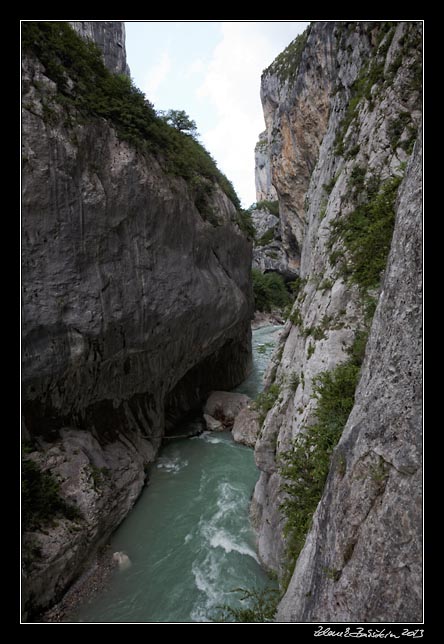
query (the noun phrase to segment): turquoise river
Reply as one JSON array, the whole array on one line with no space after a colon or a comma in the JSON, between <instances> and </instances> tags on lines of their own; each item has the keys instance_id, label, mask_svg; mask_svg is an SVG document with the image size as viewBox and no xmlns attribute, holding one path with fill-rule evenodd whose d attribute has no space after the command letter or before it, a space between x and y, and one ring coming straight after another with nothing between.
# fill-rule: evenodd
<instances>
[{"instance_id":1,"label":"turquoise river","mask_svg":"<svg viewBox=\"0 0 444 644\"><path fill-rule=\"evenodd\" d=\"M236 588L260 588L271 583L259 564L255 546L255 538L249 522L249 503L258 475L252 449L233 442L230 432L216 433L205 432L197 437L173 440L163 448L151 471L150 481L131 512L111 538L111 551L122 551L129 557L130 565L114 572L105 590L82 605L72 621L97 623L122 622L165 622L169 623L208 622L217 612L217 606L237 603ZM263 374L282 326L266 326L253 331L253 370L249 378L236 390L254 397L262 390Z\"/></svg>"}]
</instances>

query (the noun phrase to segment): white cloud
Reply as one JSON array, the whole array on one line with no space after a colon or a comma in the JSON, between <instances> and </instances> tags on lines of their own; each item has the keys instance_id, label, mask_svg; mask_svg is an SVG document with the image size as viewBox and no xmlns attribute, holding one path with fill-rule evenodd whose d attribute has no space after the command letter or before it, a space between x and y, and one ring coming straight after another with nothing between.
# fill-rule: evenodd
<instances>
[{"instance_id":1,"label":"white cloud","mask_svg":"<svg viewBox=\"0 0 444 644\"><path fill-rule=\"evenodd\" d=\"M216 124L212 129L202 132L202 139L205 145L217 160L221 169L233 183L245 207L255 200L254 175L254 147L260 132L265 128L260 100L260 81L261 73L297 34L302 32L305 27L305 23L226 22L221 24L222 38L215 48L208 64L202 85L197 90L198 97L210 101L216 113Z\"/></svg>"},{"instance_id":2,"label":"white cloud","mask_svg":"<svg viewBox=\"0 0 444 644\"><path fill-rule=\"evenodd\" d=\"M161 54L160 58L148 71L145 76L143 86L142 88L145 94L149 97L150 101L154 102L157 98L157 93L161 85L166 79L171 70L171 60L169 52L166 50Z\"/></svg>"},{"instance_id":3,"label":"white cloud","mask_svg":"<svg viewBox=\"0 0 444 644\"><path fill-rule=\"evenodd\" d=\"M198 58L193 61L190 64L187 68L185 72L186 77L188 77L192 76L196 74L201 74L206 70L207 66L201 58Z\"/></svg>"}]
</instances>

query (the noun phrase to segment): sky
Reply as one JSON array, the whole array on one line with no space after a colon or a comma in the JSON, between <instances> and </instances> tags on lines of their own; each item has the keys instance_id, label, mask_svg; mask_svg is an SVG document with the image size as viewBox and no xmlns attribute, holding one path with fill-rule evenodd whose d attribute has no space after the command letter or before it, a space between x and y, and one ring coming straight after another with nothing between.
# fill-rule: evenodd
<instances>
[{"instance_id":1,"label":"sky","mask_svg":"<svg viewBox=\"0 0 444 644\"><path fill-rule=\"evenodd\" d=\"M260 134L265 128L260 97L260 74L288 44L307 27L308 22L294 21L215 22L211 21L156 21L136 22L125 22L127 59L135 85L144 92L156 110L182 109L196 122L200 141L215 159L218 166L233 184L244 208L256 201L254 173L254 148Z\"/></svg>"}]
</instances>

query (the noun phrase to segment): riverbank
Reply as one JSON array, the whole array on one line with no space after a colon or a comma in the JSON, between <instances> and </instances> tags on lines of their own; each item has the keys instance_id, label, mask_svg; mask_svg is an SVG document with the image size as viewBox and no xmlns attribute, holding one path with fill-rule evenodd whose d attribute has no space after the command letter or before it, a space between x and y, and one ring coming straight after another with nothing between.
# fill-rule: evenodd
<instances>
[{"instance_id":1,"label":"riverbank","mask_svg":"<svg viewBox=\"0 0 444 644\"><path fill-rule=\"evenodd\" d=\"M272 312L265 312L255 311L254 317L251 323L252 330L256 330L265 326L276 325L284 325L285 321L280 312L276 311Z\"/></svg>"},{"instance_id":2,"label":"riverbank","mask_svg":"<svg viewBox=\"0 0 444 644\"><path fill-rule=\"evenodd\" d=\"M96 555L94 560L85 572L74 584L64 596L60 602L44 613L40 621L47 623L57 623L70 621L77 608L91 600L106 589L112 575L116 570L118 566L117 562L113 558L113 552L110 545L105 545Z\"/></svg>"},{"instance_id":3,"label":"riverbank","mask_svg":"<svg viewBox=\"0 0 444 644\"><path fill-rule=\"evenodd\" d=\"M180 434L199 433L193 437L166 440L151 472L150 482L135 507L110 540L110 545L103 549L87 571L76 583L59 604L45 613L42 622L203 622L211 620L218 606L236 601L231 590L238 587L267 587L270 581L258 562L255 546L255 536L249 523L249 501L257 476L252 450L233 442L230 433L200 433L194 419L181 426ZM240 388L253 399L262 388L263 374L267 365L281 325L272 314L260 314L256 319L257 328L253 334L253 371ZM128 554L132 564L126 569L116 568L112 553L122 551Z\"/></svg>"}]
</instances>

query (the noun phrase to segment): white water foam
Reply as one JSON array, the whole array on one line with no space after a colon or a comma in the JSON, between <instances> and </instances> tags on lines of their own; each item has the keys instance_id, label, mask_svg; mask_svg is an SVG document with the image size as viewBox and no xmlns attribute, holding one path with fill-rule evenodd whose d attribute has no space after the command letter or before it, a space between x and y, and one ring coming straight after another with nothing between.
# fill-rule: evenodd
<instances>
[{"instance_id":1,"label":"white water foam","mask_svg":"<svg viewBox=\"0 0 444 644\"><path fill-rule=\"evenodd\" d=\"M188 461L184 459L183 460L176 456L170 457L159 457L156 463L156 467L159 469L163 469L170 473L177 473L181 470L188 465Z\"/></svg>"},{"instance_id":2,"label":"white water foam","mask_svg":"<svg viewBox=\"0 0 444 644\"><path fill-rule=\"evenodd\" d=\"M228 439L216 435L214 434L216 433L212 432L205 431L197 437L199 439L211 444L217 444L224 443L228 445L232 444L226 440Z\"/></svg>"},{"instance_id":3,"label":"white water foam","mask_svg":"<svg viewBox=\"0 0 444 644\"><path fill-rule=\"evenodd\" d=\"M190 615L192 620L198 622L211 622L209 616L223 601L224 594L221 590L220 577L222 570L220 564L210 551L201 562L197 558L192 565L192 571L195 581L196 587L200 590L203 595L195 603Z\"/></svg>"},{"instance_id":4,"label":"white water foam","mask_svg":"<svg viewBox=\"0 0 444 644\"><path fill-rule=\"evenodd\" d=\"M220 547L227 553L236 552L242 555L250 556L259 563L259 559L253 549L245 543L237 543L234 538L234 537L224 530L219 530L210 537L210 543L211 547L216 548Z\"/></svg>"}]
</instances>

